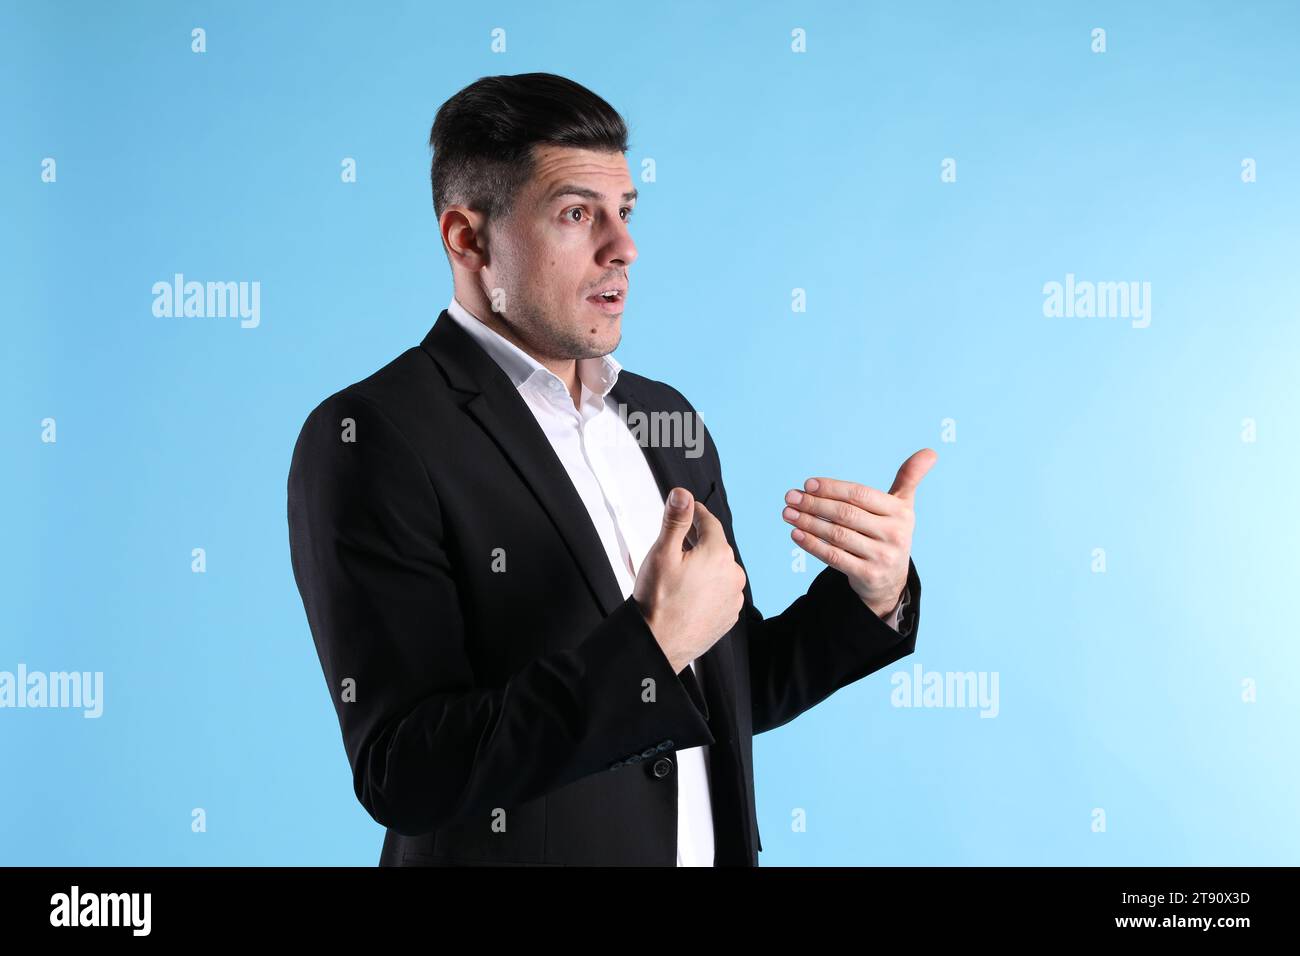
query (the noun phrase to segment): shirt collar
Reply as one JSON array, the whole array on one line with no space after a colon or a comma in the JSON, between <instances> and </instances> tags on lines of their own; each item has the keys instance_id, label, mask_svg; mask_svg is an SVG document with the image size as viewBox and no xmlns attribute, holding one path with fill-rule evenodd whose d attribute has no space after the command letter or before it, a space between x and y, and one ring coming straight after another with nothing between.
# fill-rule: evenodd
<instances>
[{"instance_id":1,"label":"shirt collar","mask_svg":"<svg viewBox=\"0 0 1300 956\"><path fill-rule=\"evenodd\" d=\"M567 388L556 375L530 355L488 326L462 305L454 295L446 310L499 365L517 388L522 388L532 382L541 390L547 388L552 380L560 385L567 397ZM614 386L622 366L610 353L599 357L578 359L576 363L579 379L586 389L603 399Z\"/></svg>"}]
</instances>

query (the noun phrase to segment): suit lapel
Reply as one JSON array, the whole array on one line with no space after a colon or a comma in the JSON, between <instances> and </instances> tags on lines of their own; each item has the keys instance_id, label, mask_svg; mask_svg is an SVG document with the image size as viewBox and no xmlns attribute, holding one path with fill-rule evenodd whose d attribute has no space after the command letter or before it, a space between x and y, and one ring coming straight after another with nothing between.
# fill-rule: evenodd
<instances>
[{"instance_id":1,"label":"suit lapel","mask_svg":"<svg viewBox=\"0 0 1300 956\"><path fill-rule=\"evenodd\" d=\"M585 505L530 409L500 366L444 310L421 344L447 375L450 384L469 396L463 407L499 447L549 517L580 568L594 596L607 616L625 600L595 528L590 520Z\"/></svg>"},{"instance_id":2,"label":"suit lapel","mask_svg":"<svg viewBox=\"0 0 1300 956\"><path fill-rule=\"evenodd\" d=\"M739 748L735 656L733 641L745 638L738 628L721 638L695 662L701 693L707 703L703 713L716 743L708 748L710 795L715 837L715 865L750 865L757 853L747 822L741 826L736 821L750 821L748 799L749 785ZM685 449L661 447L651 443L640 446L658 483L663 500L674 485L695 488L697 483L686 464ZM629 377L621 376L611 392L616 401L627 404L628 412L639 411L648 416L655 411L672 411L650 408ZM696 681L689 665L679 676L688 691ZM715 487L720 480L718 476L713 479Z\"/></svg>"},{"instance_id":3,"label":"suit lapel","mask_svg":"<svg viewBox=\"0 0 1300 956\"><path fill-rule=\"evenodd\" d=\"M716 738L733 739L736 733L736 701L734 655L729 638L725 636L696 661L705 698L713 704L709 709L709 725ZM675 486L691 487L696 483L687 469L684 448L669 448L650 443L641 446L660 489L661 497L666 501L668 493ZM628 405L628 415L637 410L648 416L653 412L668 410L650 408L630 381L621 375L611 392L616 401Z\"/></svg>"}]
</instances>

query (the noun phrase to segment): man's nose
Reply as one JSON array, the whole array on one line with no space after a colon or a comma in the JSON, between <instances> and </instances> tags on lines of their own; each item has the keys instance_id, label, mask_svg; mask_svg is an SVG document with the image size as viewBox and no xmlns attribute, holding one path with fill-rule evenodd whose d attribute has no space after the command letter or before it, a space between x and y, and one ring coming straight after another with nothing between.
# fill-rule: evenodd
<instances>
[{"instance_id":1,"label":"man's nose","mask_svg":"<svg viewBox=\"0 0 1300 956\"><path fill-rule=\"evenodd\" d=\"M621 264L625 267L630 266L638 256L637 247L632 239L626 223L620 222L614 227L614 232L601 251L603 265L616 264Z\"/></svg>"}]
</instances>

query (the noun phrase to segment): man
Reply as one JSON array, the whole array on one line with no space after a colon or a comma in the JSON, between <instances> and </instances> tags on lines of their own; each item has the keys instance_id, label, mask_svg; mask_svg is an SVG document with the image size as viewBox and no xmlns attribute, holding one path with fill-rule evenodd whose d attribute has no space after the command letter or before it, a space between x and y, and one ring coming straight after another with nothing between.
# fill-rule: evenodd
<instances>
[{"instance_id":1,"label":"man","mask_svg":"<svg viewBox=\"0 0 1300 956\"><path fill-rule=\"evenodd\" d=\"M433 204L454 278L454 297L423 340L377 372L327 398L309 414L294 450L288 484L288 519L294 572L338 718L358 800L387 829L380 865L756 865L761 846L754 796L751 736L783 725L838 689L914 651L921 586L910 555L915 487L937 456L927 448L907 459L889 492L820 477L789 493L784 513L797 543L828 565L786 612L766 620L755 607L737 549L717 449L689 402L671 386L624 371L614 358L636 249L628 225L637 197L626 163L627 127L605 100L569 80L546 73L482 78L439 109L431 134ZM631 422L672 422L677 440L663 443L634 438Z\"/></svg>"}]
</instances>

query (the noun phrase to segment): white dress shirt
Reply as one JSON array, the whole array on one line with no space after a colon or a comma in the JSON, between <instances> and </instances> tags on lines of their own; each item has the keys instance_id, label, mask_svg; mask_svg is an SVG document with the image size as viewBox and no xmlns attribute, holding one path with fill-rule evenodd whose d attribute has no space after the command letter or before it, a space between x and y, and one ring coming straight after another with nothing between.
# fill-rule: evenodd
<instances>
[{"instance_id":1,"label":"white dress shirt","mask_svg":"<svg viewBox=\"0 0 1300 956\"><path fill-rule=\"evenodd\" d=\"M618 413L613 397L608 396L622 367L611 355L577 360L577 372L582 384L579 409L561 378L471 314L454 296L447 311L506 373L537 420L589 513L625 598L631 597L639 567L660 533L665 503L641 446ZM679 750L677 866L713 866L714 839L706 746ZM904 600L887 622L898 630Z\"/></svg>"}]
</instances>

